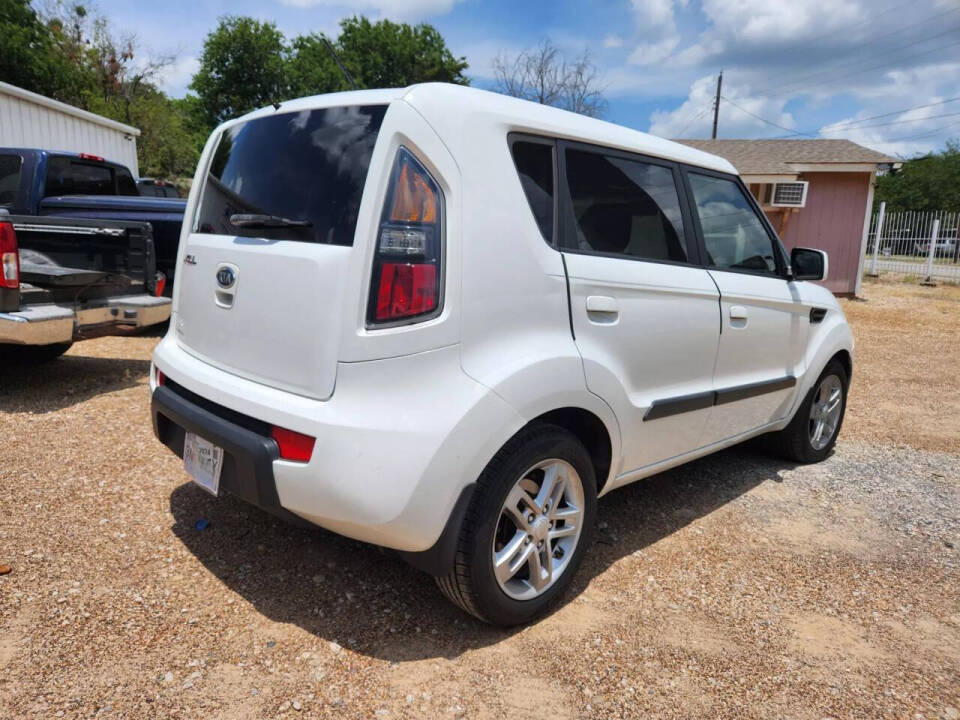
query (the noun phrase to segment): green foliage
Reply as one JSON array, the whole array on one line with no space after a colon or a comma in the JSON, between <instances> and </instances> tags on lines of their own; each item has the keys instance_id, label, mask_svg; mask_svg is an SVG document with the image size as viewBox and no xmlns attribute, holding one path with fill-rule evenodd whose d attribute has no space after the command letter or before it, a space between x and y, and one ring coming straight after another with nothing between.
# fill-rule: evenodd
<instances>
[{"instance_id":1,"label":"green foliage","mask_svg":"<svg viewBox=\"0 0 960 720\"><path fill-rule=\"evenodd\" d=\"M429 24L409 25L405 23L399 24L384 20L372 23L365 17L352 17L341 21L341 33L336 42L338 52L358 85L365 88L403 87L420 82L445 82L465 85L470 83L463 73L468 67L464 57L457 58L452 55L439 31Z\"/></svg>"},{"instance_id":2,"label":"green foliage","mask_svg":"<svg viewBox=\"0 0 960 720\"><path fill-rule=\"evenodd\" d=\"M288 93L288 97L300 97L352 89L333 59L321 33L295 37L290 44L287 63Z\"/></svg>"},{"instance_id":3,"label":"green foliage","mask_svg":"<svg viewBox=\"0 0 960 720\"><path fill-rule=\"evenodd\" d=\"M910 210L960 210L960 139L948 140L944 150L905 161L900 171L876 178L875 207L882 201L887 202L887 212Z\"/></svg>"},{"instance_id":4,"label":"green foliage","mask_svg":"<svg viewBox=\"0 0 960 720\"><path fill-rule=\"evenodd\" d=\"M190 86L196 93L206 122L212 126L253 109L286 99L288 88L285 73L286 48L283 35L273 23L256 21L252 18L225 16L205 40L199 68Z\"/></svg>"}]
</instances>

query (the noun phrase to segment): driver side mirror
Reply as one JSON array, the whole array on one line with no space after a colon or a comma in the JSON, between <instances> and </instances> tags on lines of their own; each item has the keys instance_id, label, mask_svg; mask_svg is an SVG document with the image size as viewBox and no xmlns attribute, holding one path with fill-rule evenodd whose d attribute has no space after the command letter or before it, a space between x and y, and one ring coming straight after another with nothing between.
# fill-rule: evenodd
<instances>
[{"instance_id":1,"label":"driver side mirror","mask_svg":"<svg viewBox=\"0 0 960 720\"><path fill-rule=\"evenodd\" d=\"M791 279L796 281L807 280L826 280L828 271L828 257L826 251L798 247L791 250L791 265L792 275Z\"/></svg>"}]
</instances>

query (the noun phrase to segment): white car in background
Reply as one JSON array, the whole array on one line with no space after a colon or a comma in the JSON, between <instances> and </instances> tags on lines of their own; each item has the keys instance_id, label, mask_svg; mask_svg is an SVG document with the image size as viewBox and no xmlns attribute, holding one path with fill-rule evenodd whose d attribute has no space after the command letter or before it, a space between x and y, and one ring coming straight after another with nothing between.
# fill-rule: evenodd
<instances>
[{"instance_id":1,"label":"white car in background","mask_svg":"<svg viewBox=\"0 0 960 720\"><path fill-rule=\"evenodd\" d=\"M170 330L155 351L151 378L153 422L158 438L181 457L195 480L213 494L228 492L280 515L292 515L344 535L398 550L411 564L434 575L446 596L477 617L504 626L528 621L565 590L590 543L598 495L766 432L794 462L816 462L828 455L840 430L852 365L852 336L836 299L813 281L826 276L826 256L817 250L795 249L790 258L732 166L721 158L605 122L471 88L429 83L404 89L348 92L301 99L251 113L218 128L208 142L192 185L181 240Z\"/></svg>"}]
</instances>

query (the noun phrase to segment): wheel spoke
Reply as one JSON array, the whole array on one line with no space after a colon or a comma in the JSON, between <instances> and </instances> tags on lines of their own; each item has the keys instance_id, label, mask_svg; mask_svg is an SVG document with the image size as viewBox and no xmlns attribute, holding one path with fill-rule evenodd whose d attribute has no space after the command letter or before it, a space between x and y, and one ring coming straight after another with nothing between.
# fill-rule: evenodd
<instances>
[{"instance_id":1,"label":"wheel spoke","mask_svg":"<svg viewBox=\"0 0 960 720\"><path fill-rule=\"evenodd\" d=\"M832 393L830 394L825 411L829 413L834 411L840 403L841 399L841 389L834 389Z\"/></svg>"},{"instance_id":2,"label":"wheel spoke","mask_svg":"<svg viewBox=\"0 0 960 720\"><path fill-rule=\"evenodd\" d=\"M824 427L824 420L817 418L816 424L812 438L812 440L815 445L819 444L823 433Z\"/></svg>"},{"instance_id":3,"label":"wheel spoke","mask_svg":"<svg viewBox=\"0 0 960 720\"><path fill-rule=\"evenodd\" d=\"M539 591L548 585L552 577L552 556L545 542L543 549L536 549L529 554L529 577L528 582L535 590Z\"/></svg>"},{"instance_id":4,"label":"wheel spoke","mask_svg":"<svg viewBox=\"0 0 960 720\"><path fill-rule=\"evenodd\" d=\"M508 496L504 509L508 514L516 526L526 534L530 532L530 526L527 518L530 513L536 514L539 512L537 504L534 498L518 484L513 488Z\"/></svg>"},{"instance_id":5,"label":"wheel spoke","mask_svg":"<svg viewBox=\"0 0 960 720\"><path fill-rule=\"evenodd\" d=\"M558 463L553 463L545 469L542 484L535 500L537 507L542 511L545 506L554 507L562 496L567 481L566 468Z\"/></svg>"},{"instance_id":6,"label":"wheel spoke","mask_svg":"<svg viewBox=\"0 0 960 720\"><path fill-rule=\"evenodd\" d=\"M578 529L576 525L570 524L566 524L563 526L549 531L548 536L549 540L554 540L574 535L576 534Z\"/></svg>"},{"instance_id":7,"label":"wheel spoke","mask_svg":"<svg viewBox=\"0 0 960 720\"><path fill-rule=\"evenodd\" d=\"M581 509L570 505L551 509L549 516L555 522L562 520L571 521L578 518L581 514Z\"/></svg>"},{"instance_id":8,"label":"wheel spoke","mask_svg":"<svg viewBox=\"0 0 960 720\"><path fill-rule=\"evenodd\" d=\"M501 582L505 582L513 577L527 561L528 555L532 554L533 546L526 544L527 533L519 530L506 546L494 555L494 571L496 576Z\"/></svg>"}]
</instances>

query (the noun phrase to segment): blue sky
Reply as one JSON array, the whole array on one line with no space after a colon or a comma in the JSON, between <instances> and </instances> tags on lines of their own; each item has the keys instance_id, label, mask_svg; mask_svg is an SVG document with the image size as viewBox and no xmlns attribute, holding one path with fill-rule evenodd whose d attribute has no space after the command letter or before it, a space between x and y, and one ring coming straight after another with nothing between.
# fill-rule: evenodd
<instances>
[{"instance_id":1,"label":"blue sky","mask_svg":"<svg viewBox=\"0 0 960 720\"><path fill-rule=\"evenodd\" d=\"M960 99L960 0L610 0L605 2L474 0L173 0L136 4L125 0L100 0L96 8L119 34L135 33L141 46L153 54L177 53L177 62L166 70L162 82L169 93L182 96L197 63L204 37L224 14L243 14L274 22L288 37L318 30L335 36L340 18L356 14L407 22L430 22L442 32L454 54L466 57L474 84L488 89L493 83L491 61L499 53L516 53L548 38L571 58L587 50L595 62L609 105L607 120L667 137L709 137L717 72L725 70L718 137L843 137L892 154L908 155L942 146L948 137L960 137Z\"/></svg>"}]
</instances>

